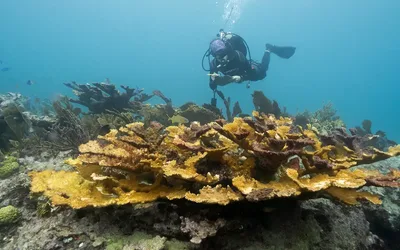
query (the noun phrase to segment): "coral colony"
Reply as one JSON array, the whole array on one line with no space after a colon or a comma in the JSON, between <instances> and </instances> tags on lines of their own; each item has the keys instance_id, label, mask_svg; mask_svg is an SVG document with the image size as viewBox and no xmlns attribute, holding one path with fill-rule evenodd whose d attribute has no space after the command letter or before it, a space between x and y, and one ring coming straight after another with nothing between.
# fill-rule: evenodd
<instances>
[{"instance_id":1,"label":"coral colony","mask_svg":"<svg viewBox=\"0 0 400 250\"><path fill-rule=\"evenodd\" d=\"M163 127L160 123L152 123L147 128L140 122L128 124L118 129L113 129L107 134L80 146L80 156L67 161L77 169L73 172L55 171L32 172L32 193L42 192L51 199L54 205L68 205L74 208L81 208L91 206L99 207L111 205L149 202L159 199L185 199L193 202L226 205L233 202L245 201L254 202L284 197L295 197L308 192L324 192L348 204L357 204L357 200L364 199L376 204L382 203L378 196L357 190L366 185L399 187L400 171L394 170L389 174L383 174L376 171L359 169L352 171L352 167L364 163L370 163L400 154L400 146L391 147L387 153L373 148L365 151L343 141L321 140L314 131L293 125L293 119L261 114L255 111L253 117L235 118L233 122L220 120L202 125L194 122L188 127L183 125Z\"/></svg>"}]
</instances>

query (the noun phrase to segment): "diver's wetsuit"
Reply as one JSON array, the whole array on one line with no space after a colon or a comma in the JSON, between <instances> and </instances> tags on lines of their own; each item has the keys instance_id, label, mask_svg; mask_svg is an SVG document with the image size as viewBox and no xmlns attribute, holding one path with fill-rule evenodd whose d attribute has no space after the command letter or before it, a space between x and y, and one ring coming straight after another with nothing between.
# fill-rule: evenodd
<instances>
[{"instance_id":1,"label":"diver's wetsuit","mask_svg":"<svg viewBox=\"0 0 400 250\"><path fill-rule=\"evenodd\" d=\"M218 67L218 62L215 58L211 61L210 66L210 74L220 72L226 76L240 76L242 81L256 81L264 79L266 77L266 73L269 67L270 57L270 52L266 51L263 56L261 63L258 63L254 61L249 62L241 51L235 50L231 56L230 54L231 59L226 65ZM233 81L218 81L218 78L214 80L210 77L209 85L212 90L216 89L218 85L223 86L232 82Z\"/></svg>"}]
</instances>

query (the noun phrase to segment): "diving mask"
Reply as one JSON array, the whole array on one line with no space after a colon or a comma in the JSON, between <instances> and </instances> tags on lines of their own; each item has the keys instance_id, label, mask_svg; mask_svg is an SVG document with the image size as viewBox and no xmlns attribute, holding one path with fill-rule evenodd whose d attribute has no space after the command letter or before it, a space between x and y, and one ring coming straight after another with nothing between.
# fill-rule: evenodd
<instances>
[{"instance_id":1,"label":"diving mask","mask_svg":"<svg viewBox=\"0 0 400 250\"><path fill-rule=\"evenodd\" d=\"M220 66L227 65L225 64L229 63L229 58L228 54L224 54L220 55L216 55L216 57L215 57L217 61L220 65Z\"/></svg>"}]
</instances>

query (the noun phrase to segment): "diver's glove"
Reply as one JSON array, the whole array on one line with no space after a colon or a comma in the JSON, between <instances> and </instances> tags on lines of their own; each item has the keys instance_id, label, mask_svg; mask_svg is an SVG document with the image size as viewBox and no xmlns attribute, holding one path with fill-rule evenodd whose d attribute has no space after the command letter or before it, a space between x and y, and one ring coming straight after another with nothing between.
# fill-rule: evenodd
<instances>
[{"instance_id":1,"label":"diver's glove","mask_svg":"<svg viewBox=\"0 0 400 250\"><path fill-rule=\"evenodd\" d=\"M241 82L242 78L241 80L241 76L232 76L232 80L237 83Z\"/></svg>"}]
</instances>

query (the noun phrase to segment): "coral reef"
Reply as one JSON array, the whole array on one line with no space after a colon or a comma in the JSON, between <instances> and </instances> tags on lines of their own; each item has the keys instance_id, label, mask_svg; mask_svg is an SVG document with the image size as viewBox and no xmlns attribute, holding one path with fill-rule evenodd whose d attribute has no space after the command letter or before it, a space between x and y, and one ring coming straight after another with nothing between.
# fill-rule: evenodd
<instances>
[{"instance_id":1,"label":"coral reef","mask_svg":"<svg viewBox=\"0 0 400 250\"><path fill-rule=\"evenodd\" d=\"M88 141L97 135L91 135L90 133L95 131L90 131L85 128L78 114L74 113L74 109L73 107L67 98L61 98L53 103L53 107L56 113L57 122L45 132L44 138L44 142L40 146L44 149L53 151L57 152L64 151L70 151L77 152L78 147L79 145Z\"/></svg>"},{"instance_id":2,"label":"coral reef","mask_svg":"<svg viewBox=\"0 0 400 250\"><path fill-rule=\"evenodd\" d=\"M284 112L279 116L265 115L263 111L255 112L252 117L243 114L238 104L232 105L228 97L224 101L228 114L225 120L221 110L207 104L200 106L190 103L174 108L170 99L157 90L150 95L135 95L129 102L129 107L118 110L108 109L101 113L84 113L62 97L53 108L48 101L43 109L36 99L37 107L28 107L25 98L15 94L0 96L0 133L3 139L0 158L0 189L0 221L11 216L3 217L2 212L8 209L17 215L11 224L0 222L0 249L231 249L271 248L282 249L397 249L399 226L399 158L399 146L387 139L382 131L374 132L371 121L365 120L360 128L350 129L350 135L342 126L319 129L318 125L307 127L310 122L305 118L304 126L298 127L299 119L284 118ZM63 163L70 151L61 153L53 160L50 150L54 146L43 147L43 140L54 143L60 141L64 145L64 137L71 141L72 146L55 148L55 153L68 148L80 155ZM184 125L171 126L171 116L182 116L192 122ZM166 103L161 105L147 105L142 102L153 96L159 97ZM326 108L326 115L318 114L322 118L331 117L331 121L337 118ZM26 156L22 149L30 149L34 156ZM83 141L72 136L85 134ZM70 133L57 133L68 128ZM342 206L340 202L348 204L358 206Z\"/></svg>"},{"instance_id":3,"label":"coral reef","mask_svg":"<svg viewBox=\"0 0 400 250\"><path fill-rule=\"evenodd\" d=\"M132 112L124 112L108 111L107 113L103 113L99 115L94 115L97 117L96 119L101 128L103 128L108 125L110 129L118 129L118 128L126 125L127 124L135 122L135 118Z\"/></svg>"},{"instance_id":4,"label":"coral reef","mask_svg":"<svg viewBox=\"0 0 400 250\"><path fill-rule=\"evenodd\" d=\"M9 150L14 146L10 141L21 142L25 138L33 134L38 131L49 128L56 121L52 116L34 115L26 108L28 99L19 94L13 93L9 93L5 95L0 95L0 149Z\"/></svg>"},{"instance_id":5,"label":"coral reef","mask_svg":"<svg viewBox=\"0 0 400 250\"><path fill-rule=\"evenodd\" d=\"M157 122L165 126L172 124L172 117L177 116L182 116L181 112L184 111L186 112L185 115L191 116L195 114L198 115L209 115L206 110L201 109L196 107L191 107L192 103L188 103L181 106L181 109L173 107L171 99L166 97L160 90L153 91L153 95L158 97L163 100L166 104L149 105L151 104L143 104L138 108L138 112L142 118L143 123L147 126L153 122ZM182 119L189 120L185 117L182 117ZM201 119L203 117L198 117Z\"/></svg>"},{"instance_id":6,"label":"coral reef","mask_svg":"<svg viewBox=\"0 0 400 250\"><path fill-rule=\"evenodd\" d=\"M218 90L217 90L215 91L214 92L214 96L212 100L215 101L215 103L213 104L203 104L203 107L211 111L215 114L220 118L224 118L222 114L222 108L220 111L216 106L216 99L216 95L221 98L224 104L225 108L226 116L226 120L230 122L233 121L234 117L238 117L239 116L244 117L249 115L247 115L242 113L242 111L239 102L235 102L232 111L231 108L231 98L229 97L226 98L222 91Z\"/></svg>"},{"instance_id":7,"label":"coral reef","mask_svg":"<svg viewBox=\"0 0 400 250\"><path fill-rule=\"evenodd\" d=\"M303 128L308 128L313 130L324 136L330 135L333 131L337 129L341 129L346 127L345 123L341 120L339 116L336 115L337 111L333 108L333 104L329 102L329 103L325 104L322 108L313 113L307 111L300 113L295 116L295 125L299 125Z\"/></svg>"},{"instance_id":8,"label":"coral reef","mask_svg":"<svg viewBox=\"0 0 400 250\"><path fill-rule=\"evenodd\" d=\"M97 135L104 135L108 133L112 129L116 129L130 123L135 122L135 118L140 119L140 116L135 117L132 113L128 112L107 111L107 113L95 114L86 114L82 116L81 121L82 124L85 129L90 132L90 138L96 138Z\"/></svg>"},{"instance_id":9,"label":"coral reef","mask_svg":"<svg viewBox=\"0 0 400 250\"><path fill-rule=\"evenodd\" d=\"M198 106L197 104L190 102L186 103L181 106L177 108L173 108L171 100L165 97L160 91L156 91L157 95L161 95L163 100L168 102L165 104L152 105L148 104L143 104L139 110L139 114L143 117L143 121L146 126L153 122L158 122L165 126L172 125L171 117L176 116L181 116L191 122L195 121L205 124L220 118L223 117L219 110L211 109L208 105Z\"/></svg>"},{"instance_id":10,"label":"coral reef","mask_svg":"<svg viewBox=\"0 0 400 250\"><path fill-rule=\"evenodd\" d=\"M379 135L367 135L361 136L354 133L353 129L349 129L351 134L348 134L345 128L337 128L332 130L330 135L320 135L322 141L327 145L339 145L337 144L343 145L351 149L360 153L368 153L366 154L372 153L377 149L381 151L388 151L390 147L394 147L396 145L394 142L390 143L386 138Z\"/></svg>"},{"instance_id":11,"label":"coral reef","mask_svg":"<svg viewBox=\"0 0 400 250\"><path fill-rule=\"evenodd\" d=\"M140 113L143 117L143 123L147 126L152 122L158 122L161 124L170 124L169 119L169 117L173 115L175 111L169 112L170 109L168 105L163 105L159 104L157 105L143 104L140 110Z\"/></svg>"},{"instance_id":12,"label":"coral reef","mask_svg":"<svg viewBox=\"0 0 400 250\"><path fill-rule=\"evenodd\" d=\"M204 107L198 105L194 103L187 103L179 107L179 114L189 120L189 122L194 122L196 121L202 123L200 124L205 124L221 118L221 115L210 110Z\"/></svg>"},{"instance_id":13,"label":"coral reef","mask_svg":"<svg viewBox=\"0 0 400 250\"><path fill-rule=\"evenodd\" d=\"M72 89L73 89L74 93L79 99L70 99L70 102L76 103L87 107L91 112L96 113L102 113L108 110L112 110L123 111L128 108L135 108L135 102L142 102L152 97L142 92L142 89L133 89L127 86L120 85L125 92L121 93L121 92L117 90L116 86L108 81L106 82L95 83L89 84L77 84L76 82L66 83L63 84ZM135 100L131 101L132 97Z\"/></svg>"},{"instance_id":14,"label":"coral reef","mask_svg":"<svg viewBox=\"0 0 400 250\"><path fill-rule=\"evenodd\" d=\"M10 205L11 206L8 206L0 208L0 225L4 225L16 223L20 218L20 211L16 208Z\"/></svg>"},{"instance_id":15,"label":"coral reef","mask_svg":"<svg viewBox=\"0 0 400 250\"><path fill-rule=\"evenodd\" d=\"M0 179L3 179L8 177L14 173L19 169L19 165L16 158L12 156L7 156L0 164Z\"/></svg>"},{"instance_id":16,"label":"coral reef","mask_svg":"<svg viewBox=\"0 0 400 250\"><path fill-rule=\"evenodd\" d=\"M283 197L294 197L302 194L323 191L348 204L357 204L360 199L368 200L376 205L381 203L379 197L366 192L356 191L366 185L399 187L400 173L397 169L386 175L376 171L360 170L350 171L351 167L364 163L370 163L400 154L400 146L390 148L388 153L374 149L372 153L354 150L342 144L332 145L325 145L312 130L302 130L294 126L290 117L277 119L273 116L263 115L253 111L254 118L236 118L231 124L220 120L204 125L193 123L188 127L182 126L170 126L164 129L161 124L153 122L148 128L139 122L126 125L79 147L80 155L75 159L71 159L67 162L76 168L77 172L55 171L31 172L33 193L42 193L51 199L52 205L68 205L74 208L81 208L91 206L97 207L149 202L162 198L170 200L184 199L197 203L225 205L234 202L245 200L253 202Z\"/></svg>"},{"instance_id":17,"label":"coral reef","mask_svg":"<svg viewBox=\"0 0 400 250\"><path fill-rule=\"evenodd\" d=\"M350 128L349 130L352 135L357 137L361 144L362 143L364 147L371 146L383 151L387 151L389 147L393 146L397 144L396 142L391 140L386 137L386 133L380 130L378 130L374 135L371 130L372 126L372 122L369 120L364 120L362 123L362 128L358 126L354 128Z\"/></svg>"},{"instance_id":18,"label":"coral reef","mask_svg":"<svg viewBox=\"0 0 400 250\"><path fill-rule=\"evenodd\" d=\"M233 107L232 116L235 117L240 116L245 114L241 113L243 112L238 101L236 102L235 102Z\"/></svg>"},{"instance_id":19,"label":"coral reef","mask_svg":"<svg viewBox=\"0 0 400 250\"><path fill-rule=\"evenodd\" d=\"M69 87L74 88L77 95L82 98L81 103L61 95L51 105L46 102L46 109L51 109L51 116L38 116L24 110L28 99L18 94L10 94L6 96L1 96L0 121L0 147L5 150L16 149L23 155L39 155L41 151L51 151L54 155L61 151L70 151L74 154L78 152L78 146L100 135L105 135L112 129L116 129L127 124L137 121L142 121L147 126L153 121L157 121L166 126L171 124L170 118L174 116L182 116L190 121L198 120L203 123L207 123L222 117L215 111L206 106L202 107L192 103L188 103L178 108L173 108L171 99L166 97L160 90L153 91L152 95L143 94L142 90L125 88L128 92L133 94L132 100L128 100L125 94L115 94L112 98L105 93L117 91L114 84L106 83L95 83L91 85L80 85L76 83L66 83ZM72 102L84 105L94 105L93 109L101 107L101 110L93 110L89 113L85 113L79 108L73 107ZM166 104L151 105L142 103L154 96L160 97ZM89 98L90 94L97 95L101 94L105 96L102 103ZM113 98L122 99L118 107L111 106ZM78 93L76 89L84 91ZM35 104L39 105L40 99Z\"/></svg>"},{"instance_id":20,"label":"coral reef","mask_svg":"<svg viewBox=\"0 0 400 250\"><path fill-rule=\"evenodd\" d=\"M254 106L256 111L266 114L272 114L276 116L276 117L280 117L281 115L286 116L287 116L286 109L285 107L283 112L282 112L278 104L274 99L272 102L267 98L262 91L254 91L252 95L253 101Z\"/></svg>"}]
</instances>

